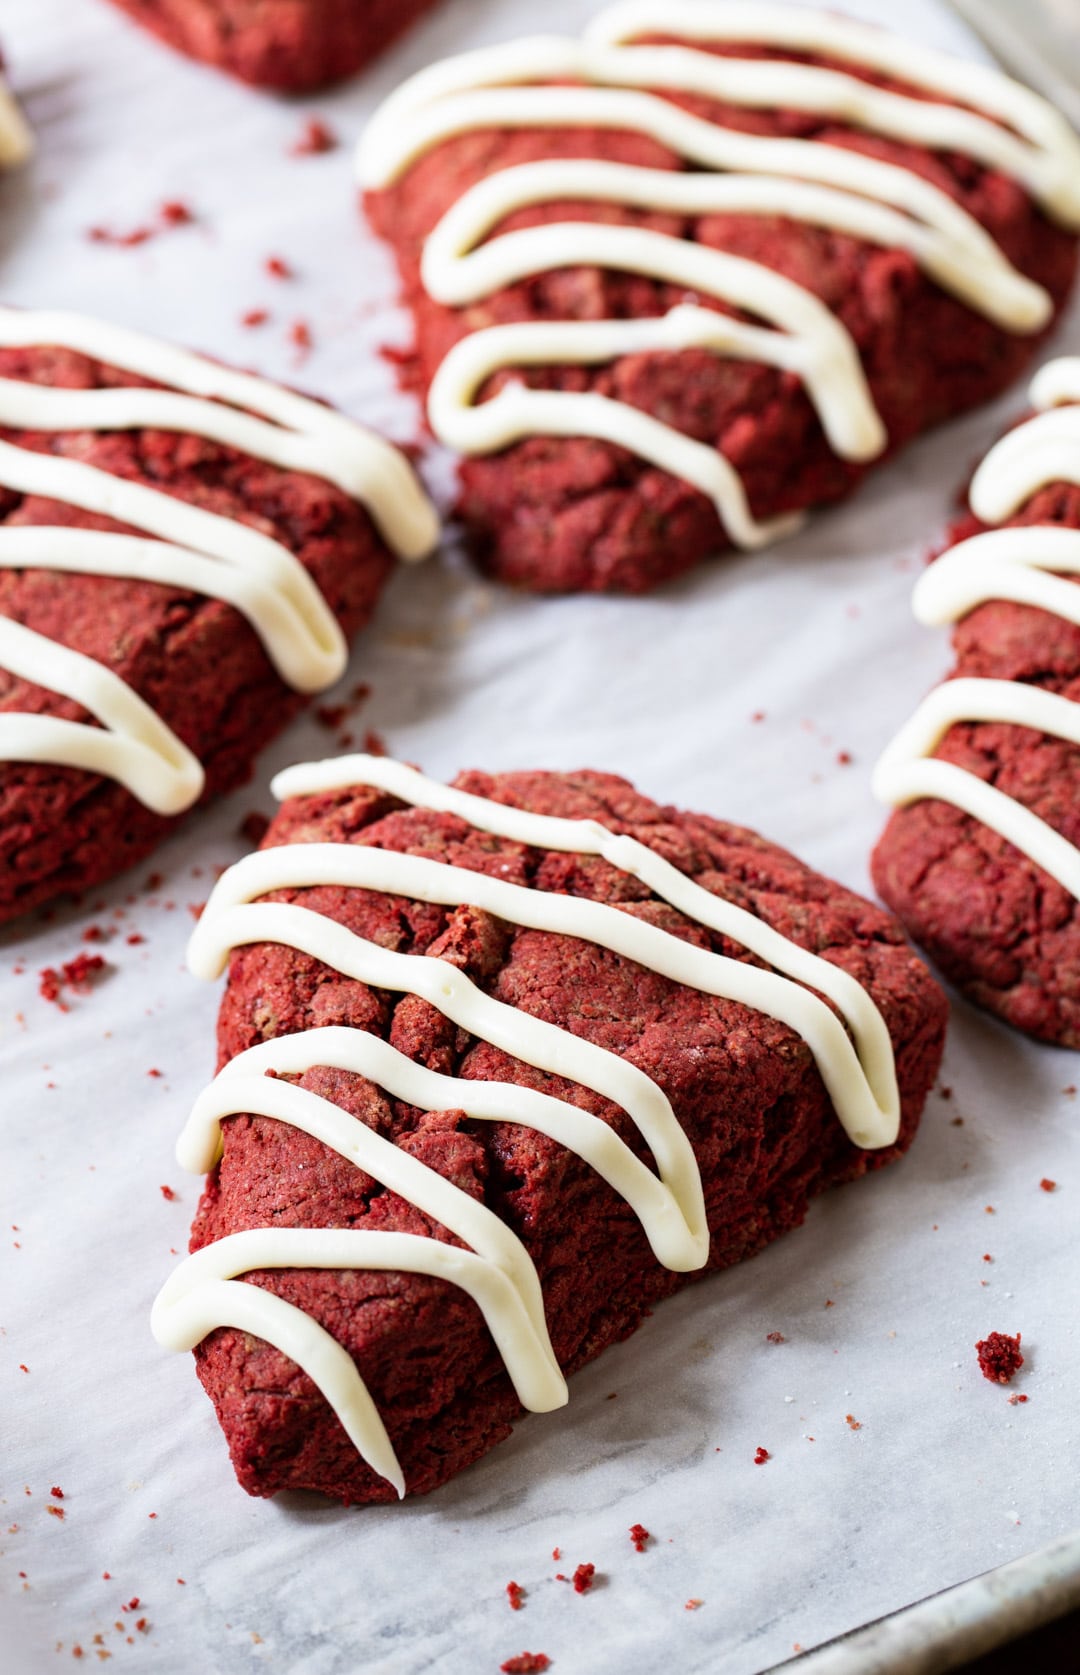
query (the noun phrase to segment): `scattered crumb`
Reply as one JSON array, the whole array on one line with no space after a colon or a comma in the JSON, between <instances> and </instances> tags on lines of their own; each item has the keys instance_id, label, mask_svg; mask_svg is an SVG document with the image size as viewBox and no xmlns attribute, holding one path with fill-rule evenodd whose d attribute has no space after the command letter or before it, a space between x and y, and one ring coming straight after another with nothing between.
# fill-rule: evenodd
<instances>
[{"instance_id":1,"label":"scattered crumb","mask_svg":"<svg viewBox=\"0 0 1080 1675\"><path fill-rule=\"evenodd\" d=\"M630 1537L635 1550L639 1553L644 1552L646 1545L651 1538L650 1533L641 1523L635 1523L629 1530Z\"/></svg>"},{"instance_id":2,"label":"scattered crumb","mask_svg":"<svg viewBox=\"0 0 1080 1675\"><path fill-rule=\"evenodd\" d=\"M551 1659L545 1654L525 1651L504 1661L500 1666L503 1675L541 1675L551 1667Z\"/></svg>"},{"instance_id":3,"label":"scattered crumb","mask_svg":"<svg viewBox=\"0 0 1080 1675\"><path fill-rule=\"evenodd\" d=\"M68 988L77 993L84 993L98 976L111 969L102 955L91 955L81 952L71 960L65 963L58 970L51 967L42 968L39 972L39 993L45 1000L57 1005L61 1011L67 1011L68 1007L60 997L64 989Z\"/></svg>"},{"instance_id":4,"label":"scattered crumb","mask_svg":"<svg viewBox=\"0 0 1080 1675\"><path fill-rule=\"evenodd\" d=\"M579 1594L587 1593L593 1586L596 1568L593 1563L583 1563L576 1567L572 1580L574 1591Z\"/></svg>"},{"instance_id":5,"label":"scattered crumb","mask_svg":"<svg viewBox=\"0 0 1080 1675\"><path fill-rule=\"evenodd\" d=\"M862 1423L855 1418L851 1413L845 1414L845 1422L852 1431L859 1431L862 1427Z\"/></svg>"},{"instance_id":6,"label":"scattered crumb","mask_svg":"<svg viewBox=\"0 0 1080 1675\"><path fill-rule=\"evenodd\" d=\"M1055 1180L1045 1177L1040 1180L1039 1185L1044 1192L1050 1193L1056 1190L1057 1184Z\"/></svg>"},{"instance_id":7,"label":"scattered crumb","mask_svg":"<svg viewBox=\"0 0 1080 1675\"><path fill-rule=\"evenodd\" d=\"M787 1341L784 1335L778 1331L772 1331L766 1334L766 1341L773 1344L781 1344Z\"/></svg>"},{"instance_id":8,"label":"scattered crumb","mask_svg":"<svg viewBox=\"0 0 1080 1675\"><path fill-rule=\"evenodd\" d=\"M515 1581L508 1581L505 1589L510 1607L514 1611L521 1610L525 1591L522 1586Z\"/></svg>"},{"instance_id":9,"label":"scattered crumb","mask_svg":"<svg viewBox=\"0 0 1080 1675\"><path fill-rule=\"evenodd\" d=\"M976 1345L978 1363L984 1377L993 1382L1007 1384L1024 1364L1024 1358L1020 1352L1021 1334L1017 1333L1015 1337L992 1331L985 1340L980 1340Z\"/></svg>"},{"instance_id":10,"label":"scattered crumb","mask_svg":"<svg viewBox=\"0 0 1080 1675\"><path fill-rule=\"evenodd\" d=\"M167 200L160 205L159 212L160 219L168 226L179 226L193 224L196 218L190 207L184 202L180 200Z\"/></svg>"},{"instance_id":11,"label":"scattered crumb","mask_svg":"<svg viewBox=\"0 0 1080 1675\"><path fill-rule=\"evenodd\" d=\"M763 1464L771 1458L769 1451L761 1446L757 1446L754 1457L754 1464L759 1465Z\"/></svg>"},{"instance_id":12,"label":"scattered crumb","mask_svg":"<svg viewBox=\"0 0 1080 1675\"><path fill-rule=\"evenodd\" d=\"M337 137L333 130L320 118L314 117L307 120L298 138L289 148L289 156L300 157L321 154L334 150L338 143Z\"/></svg>"}]
</instances>

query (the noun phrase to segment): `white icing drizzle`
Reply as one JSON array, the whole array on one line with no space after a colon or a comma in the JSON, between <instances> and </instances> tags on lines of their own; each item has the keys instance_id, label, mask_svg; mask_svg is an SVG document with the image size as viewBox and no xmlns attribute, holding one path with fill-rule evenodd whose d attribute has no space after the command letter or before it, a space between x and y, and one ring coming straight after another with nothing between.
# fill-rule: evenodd
<instances>
[{"instance_id":1,"label":"white icing drizzle","mask_svg":"<svg viewBox=\"0 0 1080 1675\"><path fill-rule=\"evenodd\" d=\"M1080 900L1080 851L1032 811L977 775L933 756L951 726L964 722L1005 722L1080 746L1080 704L1027 682L964 677L948 680L930 693L883 753L873 775L873 788L882 801L900 807L928 797L950 803L1004 838ZM1029 525L986 531L959 543L939 558L920 578L912 598L916 619L931 626L955 622L982 603L998 599L1033 606L1080 626L1080 587L1064 578L1080 575L1080 529L1053 525ZM1002 522L1049 481L1080 481L1080 407L1041 412L1000 439L982 460L969 489L971 509L985 522ZM1080 398L1080 357L1047 364L1034 378L1030 392L1036 407Z\"/></svg>"},{"instance_id":2,"label":"white icing drizzle","mask_svg":"<svg viewBox=\"0 0 1080 1675\"><path fill-rule=\"evenodd\" d=\"M64 346L172 388L65 389L0 378L0 425L41 432L163 429L215 440L286 470L316 474L367 506L382 536L404 559L420 558L438 533L435 514L403 455L380 438L310 399L119 327L65 313L0 309L0 346ZM226 601L246 615L283 680L305 694L321 690L339 678L347 663L347 645L335 618L305 567L284 544L244 524L74 459L0 443L0 483L23 494L55 500L115 519L157 539L59 526L0 527L0 568L32 567L154 581ZM199 762L158 716L113 672L22 625L0 619L0 666L81 703L102 726L22 713L0 715L0 759L49 762L78 767L116 778L147 806L164 815L180 813L200 796L205 779Z\"/></svg>"},{"instance_id":3,"label":"white icing drizzle","mask_svg":"<svg viewBox=\"0 0 1080 1675\"><path fill-rule=\"evenodd\" d=\"M491 453L531 435L588 436L618 444L707 494L733 542L753 549L791 528L796 519L755 520L736 471L715 450L628 404L591 392L530 390L517 381L478 405L479 389L491 375L517 367L596 364L625 354L699 348L777 366L801 377L836 454L860 462L879 455L888 439L871 400L855 344L841 321L812 292L752 261L639 227L569 220L485 238L507 215L540 202L602 202L690 215L729 213L784 216L908 252L938 284L1007 330L1041 330L1052 311L1048 293L1016 270L978 222L947 194L910 170L827 143L744 134L694 116L654 90L699 95L753 107L794 107L928 147L957 150L1014 176L1064 225L1080 227L1080 143L1059 114L1032 92L993 71L917 47L847 19L791 7L710 0L672 6L648 0L602 11L581 41L543 36L471 52L423 70L391 95L369 125L357 154L361 180L368 189L387 188L427 151L450 137L485 128L599 128L647 134L700 172L667 171L580 158L509 166L476 183L450 208L425 242L421 275L429 295L446 307L466 307L509 285L558 268L586 265L645 275L742 309L769 323L751 327L702 308L678 306L662 319L507 324L479 329L450 348L429 390L429 418L436 436L463 454ZM841 72L795 62L722 58L693 46L626 45L637 35L661 32L695 42L748 41L824 53L983 105L996 121L970 110L886 91Z\"/></svg>"},{"instance_id":4,"label":"white icing drizzle","mask_svg":"<svg viewBox=\"0 0 1080 1675\"><path fill-rule=\"evenodd\" d=\"M152 1329L165 1346L188 1349L220 1325L243 1325L298 1362L322 1390L365 1460L404 1493L401 1469L353 1362L323 1330L265 1291L254 1306L236 1297L235 1275L266 1267L379 1267L435 1274L467 1289L480 1305L523 1405L538 1411L561 1405L567 1394L547 1336L537 1276L523 1245L479 1203L320 1096L264 1074L301 1074L317 1064L352 1071L423 1110L463 1109L471 1118L519 1123L547 1135L585 1160L634 1209L658 1261L676 1272L694 1271L708 1260L709 1238L700 1174L692 1150L663 1089L628 1059L491 997L443 959L390 951L306 907L257 899L275 890L332 883L453 906L469 904L519 926L580 938L706 994L733 999L783 1021L807 1042L840 1120L859 1146L893 1144L899 1128L899 1100L889 1031L868 993L844 970L798 946L747 911L711 894L643 843L591 821L543 816L447 787L391 760L357 755L288 769L272 782L280 799L363 784L383 789L410 805L451 813L474 828L542 849L601 856L691 919L741 943L771 970L706 951L607 903L525 888L487 874L361 844L289 844L251 854L219 879L190 943L189 964L196 976L220 976L232 949L263 940L291 947L360 982L422 997L471 1035L548 1074L565 1078L622 1107L650 1150L655 1173L606 1124L568 1099L512 1084L430 1072L366 1031L331 1026L259 1043L227 1064L196 1104L177 1148L181 1166L196 1172L213 1167L225 1116L247 1112L285 1121L320 1139L439 1221L469 1248L399 1235L272 1228L226 1237L180 1265L156 1303Z\"/></svg>"},{"instance_id":5,"label":"white icing drizzle","mask_svg":"<svg viewBox=\"0 0 1080 1675\"><path fill-rule=\"evenodd\" d=\"M0 168L14 168L26 162L33 154L34 144L32 132L9 86L5 75L0 70Z\"/></svg>"}]
</instances>

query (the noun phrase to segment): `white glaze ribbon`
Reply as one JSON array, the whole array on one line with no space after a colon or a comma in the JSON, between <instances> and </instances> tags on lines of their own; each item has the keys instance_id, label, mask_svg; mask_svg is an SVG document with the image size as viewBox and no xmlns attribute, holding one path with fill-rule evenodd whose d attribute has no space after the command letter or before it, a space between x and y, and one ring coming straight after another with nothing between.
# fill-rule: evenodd
<instances>
[{"instance_id":1,"label":"white glaze ribbon","mask_svg":"<svg viewBox=\"0 0 1080 1675\"><path fill-rule=\"evenodd\" d=\"M229 1062L196 1104L177 1148L182 1167L198 1172L212 1167L219 1154L222 1119L243 1111L286 1121L331 1145L461 1238L476 1261L506 1281L484 1314L524 1406L543 1411L566 1399L551 1353L535 1271L519 1241L493 1235L490 1211L323 1098L265 1075L301 1074L317 1064L352 1071L423 1110L463 1109L470 1118L519 1123L547 1135L585 1160L634 1209L658 1262L677 1272L694 1271L708 1260L709 1238L700 1174L692 1149L662 1088L628 1059L489 996L457 968L438 958L391 951L300 905L258 900L272 891L331 883L450 905L472 905L514 924L582 939L701 992L730 998L785 1022L808 1044L838 1115L857 1145L888 1146L899 1132L899 1102L890 1034L869 994L844 970L798 946L750 913L702 888L648 846L593 821L543 816L448 787L390 760L357 755L288 769L272 782L280 799L359 785L378 787L410 805L451 813L472 827L536 848L601 856L691 919L741 943L772 970L700 949L617 906L523 887L487 874L361 844L296 844L261 850L229 869L216 884L190 943L189 966L200 977L220 976L232 949L263 940L294 948L359 982L422 997L474 1037L550 1075L572 1081L623 1108L651 1152L654 1173L605 1122L570 1100L512 1083L444 1076L412 1062L387 1043L362 1030L330 1026L260 1043ZM266 1229L256 1245L251 1234L232 1235L182 1263L158 1299L153 1330L166 1347L190 1347L220 1325L235 1325L232 1294L220 1288L253 1267L320 1266L309 1229ZM388 1438L355 1368L331 1338L322 1346L306 1324L295 1339L291 1307L271 1298L258 1333L306 1369L334 1408L363 1457L403 1493L400 1466L387 1467ZM417 1247L378 1245L387 1235L339 1234L332 1266L399 1267L465 1283L458 1247L420 1240ZM395 1259L372 1261L366 1252L388 1250Z\"/></svg>"},{"instance_id":2,"label":"white glaze ribbon","mask_svg":"<svg viewBox=\"0 0 1080 1675\"><path fill-rule=\"evenodd\" d=\"M929 797L949 803L999 834L1080 900L1080 850L1031 810L972 772L933 756L951 726L965 722L999 722L1023 727L1080 746L1080 704L1024 681L963 677L947 680L928 695L882 754L871 781L879 799L896 807ZM919 580L912 599L916 618L929 626L956 622L982 603L998 599L1036 607L1080 627L1080 586L1065 578L1080 575L1080 530L1061 525L1017 525L984 532L958 543L934 562ZM1012 515L1041 488L1052 481L1080 482L1080 406L1043 411L1003 436L986 455L972 479L969 497L972 510L985 522L1000 522ZM1080 358L1048 363L1033 379L1030 394L1037 407L1080 397Z\"/></svg>"},{"instance_id":3,"label":"white glaze ribbon","mask_svg":"<svg viewBox=\"0 0 1080 1675\"><path fill-rule=\"evenodd\" d=\"M33 134L10 88L5 75L0 70L0 169L18 167L29 159L34 149Z\"/></svg>"},{"instance_id":4,"label":"white glaze ribbon","mask_svg":"<svg viewBox=\"0 0 1080 1675\"><path fill-rule=\"evenodd\" d=\"M318 475L367 506L381 535L404 559L420 558L438 532L435 514L403 455L380 438L312 400L139 334L76 315L0 308L0 347L63 346L172 388L66 389L0 377L0 426L42 432L162 429L212 439L284 469ZM305 694L325 689L344 672L348 647L335 617L302 562L282 543L245 524L75 459L0 442L0 484L23 494L59 501L119 521L158 539L60 526L0 525L0 568L32 567L154 581L226 601L246 615L283 680ZM61 763L114 777L147 806L164 815L179 813L199 798L206 777L193 754L116 674L22 625L0 620L0 666L81 703L102 726L21 713L0 715L0 759Z\"/></svg>"},{"instance_id":5,"label":"white glaze ribbon","mask_svg":"<svg viewBox=\"0 0 1080 1675\"><path fill-rule=\"evenodd\" d=\"M583 265L640 274L731 304L770 323L751 327L703 309L679 307L662 320L530 322L480 328L453 346L436 372L427 401L434 434L462 454L490 453L532 435L589 436L622 446L708 495L734 544L755 548L789 530L797 519L755 520L736 472L716 450L626 403L592 392L533 390L516 383L478 404L481 387L491 375L517 367L596 364L627 354L698 348L778 366L801 377L836 454L862 462L882 452L888 438L873 406L854 342L840 320L812 293L759 264L645 228L566 220L482 239L510 214L537 203L603 202L691 215L726 213L784 216L908 252L937 283L1008 331L1037 332L1051 316L1049 294L1014 268L998 245L961 205L915 172L836 145L728 130L676 106L661 93L689 93L754 107L793 107L926 147L956 150L1015 177L1063 224L1080 227L1080 141L1046 101L998 73L918 47L845 19L792 7L705 0L672 7L651 1L602 11L581 42L545 36L474 51L422 70L391 95L369 125L357 153L361 181L369 190L388 188L431 147L475 129L600 128L646 134L694 167L691 173L572 158L511 166L475 183L445 214L424 245L421 279L434 301L459 309L542 272ZM835 70L795 62L723 58L692 45L625 45L646 33L682 34L689 42L748 41L815 51L894 74L928 90L981 102L995 120L958 107L890 92Z\"/></svg>"}]
</instances>

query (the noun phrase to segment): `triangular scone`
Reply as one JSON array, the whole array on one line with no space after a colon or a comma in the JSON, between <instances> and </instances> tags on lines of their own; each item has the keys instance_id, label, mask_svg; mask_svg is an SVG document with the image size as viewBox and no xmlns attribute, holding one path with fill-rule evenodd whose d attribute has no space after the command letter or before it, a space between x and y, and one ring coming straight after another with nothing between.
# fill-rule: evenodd
<instances>
[{"instance_id":1,"label":"triangular scone","mask_svg":"<svg viewBox=\"0 0 1080 1675\"><path fill-rule=\"evenodd\" d=\"M621 778L594 772L463 774L450 789L399 764L369 756L289 769L274 785L286 801L260 848L218 882L192 939L190 965L203 977L230 969L219 1025L220 1074L196 1103L177 1154L189 1169L213 1168L194 1226L191 1254L162 1288L152 1320L160 1343L195 1350L242 1485L254 1495L307 1487L351 1503L432 1490L505 1437L523 1407L548 1411L568 1399L564 1376L637 1327L652 1304L693 1275L741 1260L802 1220L812 1194L892 1160L909 1144L940 1061L947 1009L943 995L889 916L747 830L652 803Z\"/></svg>"},{"instance_id":2,"label":"triangular scone","mask_svg":"<svg viewBox=\"0 0 1080 1675\"><path fill-rule=\"evenodd\" d=\"M434 543L438 521L408 462L396 448L322 404L140 334L73 314L0 308L0 922L58 893L93 886L146 855L186 809L249 778L256 753L297 710L304 696L331 686L345 670L348 638L368 620L397 555L417 559Z\"/></svg>"},{"instance_id":3,"label":"triangular scone","mask_svg":"<svg viewBox=\"0 0 1080 1675\"><path fill-rule=\"evenodd\" d=\"M955 664L946 683L931 692L888 748L875 773L882 800L898 805L873 855L873 877L880 893L950 978L974 1000L1039 1039L1080 1048L1080 587L1080 358L1063 358L1044 365L1030 387L1036 412L998 441L977 469L970 488L971 515L953 531L953 542L919 579L915 612L926 624L954 623Z\"/></svg>"},{"instance_id":4,"label":"triangular scone","mask_svg":"<svg viewBox=\"0 0 1080 1675\"><path fill-rule=\"evenodd\" d=\"M727 543L752 548L787 531L805 509L846 495L875 462L929 426L997 393L1023 368L1058 312L1073 279L1080 214L1080 143L1064 119L1038 96L989 67L949 56L829 11L734 0L623 0L594 16L582 39L542 36L480 49L422 70L387 99L360 142L359 173L370 220L395 249L417 339L404 378L424 393L434 435L462 455L459 510L480 561L501 578L535 590L642 591L664 583Z\"/></svg>"}]
</instances>

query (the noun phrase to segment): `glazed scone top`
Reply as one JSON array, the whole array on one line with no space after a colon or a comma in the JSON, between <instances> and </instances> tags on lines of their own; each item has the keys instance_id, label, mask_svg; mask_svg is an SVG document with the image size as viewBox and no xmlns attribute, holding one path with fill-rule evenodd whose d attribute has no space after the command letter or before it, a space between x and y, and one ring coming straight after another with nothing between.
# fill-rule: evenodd
<instances>
[{"instance_id":1,"label":"glazed scone top","mask_svg":"<svg viewBox=\"0 0 1080 1675\"><path fill-rule=\"evenodd\" d=\"M848 972L795 943L748 911L701 887L649 847L593 821L553 818L448 788L399 763L361 755L301 766L278 775L272 788L283 799L359 784L382 788L407 804L455 815L475 829L548 850L600 856L695 922L734 940L766 965L752 964L704 949L599 900L530 888L416 855L358 844L304 842L261 849L231 868L216 884L190 943L189 964L197 976L220 976L232 949L260 941L283 944L375 988L421 996L458 1026L526 1063L592 1089L626 1110L657 1164L654 1174L603 1121L568 1101L509 1082L477 1081L436 1074L363 1029L316 1028L259 1043L232 1058L196 1103L177 1150L181 1165L198 1173L212 1167L219 1153L222 1119L246 1111L292 1124L322 1141L455 1233L468 1249L411 1234L351 1230L262 1228L227 1235L187 1258L166 1283L154 1307L153 1330L166 1347L191 1348L219 1325L235 1326L268 1340L302 1367L321 1389L364 1459L403 1493L405 1485L392 1446L352 1360L323 1328L288 1302L235 1278L254 1269L282 1267L385 1268L437 1275L465 1288L481 1307L522 1404L540 1412L566 1402L566 1386L550 1346L538 1278L526 1248L492 1211L325 1098L280 1079L319 1064L356 1072L422 1109L463 1109L473 1118L521 1123L543 1132L583 1157L635 1209L658 1262L677 1272L696 1271L708 1260L709 1240L700 1170L664 1089L640 1068L594 1042L489 996L457 968L435 957L396 953L303 906L258 900L274 890L328 883L454 906L467 903L515 925L582 939L691 989L739 1002L788 1025L808 1045L840 1121L857 1146L886 1147L896 1140L900 1119L895 1060L888 1028L869 993Z\"/></svg>"},{"instance_id":2,"label":"glazed scone top","mask_svg":"<svg viewBox=\"0 0 1080 1675\"><path fill-rule=\"evenodd\" d=\"M63 346L164 386L78 390L0 377L0 425L16 430L50 433L153 428L212 439L289 471L312 472L366 506L383 539L403 560L423 557L437 537L437 517L404 455L375 434L312 399L129 330L73 314L0 308L0 347ZM322 690L340 677L347 661L347 644L334 616L302 562L276 538L163 492L64 456L0 441L0 486L110 517L139 531L141 535L57 526L0 526L0 567L37 567L157 581L226 601L247 617L282 679L301 693ZM205 781L201 763L148 704L109 668L11 619L0 617L0 667L79 702L101 725L20 712L0 714L0 760L50 762L87 769L117 780L145 805L164 815L178 814L198 799Z\"/></svg>"},{"instance_id":3,"label":"glazed scone top","mask_svg":"<svg viewBox=\"0 0 1080 1675\"><path fill-rule=\"evenodd\" d=\"M1012 795L961 767L933 756L951 726L961 722L993 721L1014 724L1080 746L1080 704L1026 681L963 677L946 681L929 694L883 753L873 776L874 792L887 804L900 807L927 797L948 802L1001 835L1080 901L1080 850ZM1029 524L989 530L958 543L935 561L919 580L912 599L916 619L930 626L956 622L981 603L1000 599L1031 605L1080 626L1080 588L1068 577L1080 577L1080 530L1067 526ZM984 524L999 524L1015 514L1041 487L1053 482L1080 483L1080 357L1066 357L1047 363L1033 378L1029 392L1037 413L1001 438L981 461L968 490L971 510Z\"/></svg>"},{"instance_id":4,"label":"glazed scone top","mask_svg":"<svg viewBox=\"0 0 1080 1675\"><path fill-rule=\"evenodd\" d=\"M735 544L753 548L792 527L792 517L756 521L737 471L719 452L627 404L593 392L530 389L511 381L481 404L475 396L489 376L515 367L594 364L626 354L699 348L777 366L800 376L835 453L849 460L871 460L888 441L851 335L836 314L807 288L757 262L641 227L565 220L486 237L506 216L531 204L583 200L690 214L721 212L786 216L908 251L934 281L1007 331L1036 333L1050 318L1050 297L1014 267L994 240L960 204L914 171L837 145L726 130L660 96L664 91L827 114L860 128L931 148L953 149L1012 176L1062 225L1080 229L1080 141L1046 101L998 72L914 45L848 19L792 7L710 0L670 5L636 1L601 12L580 41L543 36L470 52L419 72L386 100L361 141L358 172L368 190L385 189L442 140L480 128L603 128L648 134L694 166L687 172L581 159L526 163L497 171L462 194L425 241L421 274L428 295L444 306L465 308L509 284L557 268L587 264L648 276L721 301L768 323L754 326L689 301L654 319L516 323L478 329L452 346L432 382L427 407L436 436L463 453L491 453L530 435L593 436L625 447L706 493ZM701 48L733 41L815 52L983 106L988 114L893 92L833 69L781 59L729 59ZM648 34L682 37L679 45L633 44Z\"/></svg>"}]
</instances>

